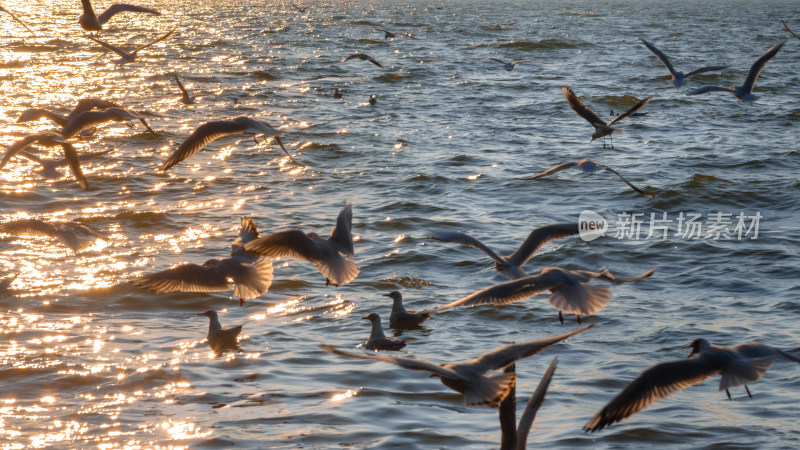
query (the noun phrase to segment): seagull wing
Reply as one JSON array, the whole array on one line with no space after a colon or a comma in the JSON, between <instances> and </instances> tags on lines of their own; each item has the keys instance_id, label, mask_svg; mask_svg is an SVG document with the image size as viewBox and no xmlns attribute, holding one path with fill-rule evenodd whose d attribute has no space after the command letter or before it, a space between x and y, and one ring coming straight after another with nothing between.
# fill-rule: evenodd
<instances>
[{"instance_id":1,"label":"seagull wing","mask_svg":"<svg viewBox=\"0 0 800 450\"><path fill-rule=\"evenodd\" d=\"M177 84L183 95L184 96L188 98L189 97L190 97L182 82L179 79L177 75L178 74L174 74L174 78Z\"/></svg>"},{"instance_id":2,"label":"seagull wing","mask_svg":"<svg viewBox=\"0 0 800 450\"><path fill-rule=\"evenodd\" d=\"M319 346L328 352L342 356L361 359L377 360L394 364L404 368L413 370L426 371L441 377L453 379L464 379L464 377L457 372L446 367L423 360L412 358L389 356L378 354L360 354L342 351L330 345L322 344Z\"/></svg>"},{"instance_id":3,"label":"seagull wing","mask_svg":"<svg viewBox=\"0 0 800 450\"><path fill-rule=\"evenodd\" d=\"M456 243L461 245L478 249L482 251L497 262L505 265L507 263L504 260L488 247L475 238L464 233L456 232L449 232L442 231L438 232L431 232L426 235L427 238L447 242Z\"/></svg>"},{"instance_id":4,"label":"seagull wing","mask_svg":"<svg viewBox=\"0 0 800 450\"><path fill-rule=\"evenodd\" d=\"M187 263L162 271L143 275L132 280L133 283L154 292L165 293L178 291L183 292L216 292L230 290L230 284L226 276L209 267Z\"/></svg>"},{"instance_id":5,"label":"seagull wing","mask_svg":"<svg viewBox=\"0 0 800 450\"><path fill-rule=\"evenodd\" d=\"M618 122L635 113L643 107L650 101L652 97L649 97L639 102L625 112L617 116L609 122L608 122L607 126L610 126L617 122Z\"/></svg>"},{"instance_id":6,"label":"seagull wing","mask_svg":"<svg viewBox=\"0 0 800 450\"><path fill-rule=\"evenodd\" d=\"M98 39L93 36L84 33L84 37L91 39L105 48L117 54L121 57L126 59L131 57L132 53L129 53L119 48L108 43Z\"/></svg>"},{"instance_id":7,"label":"seagull wing","mask_svg":"<svg viewBox=\"0 0 800 450\"><path fill-rule=\"evenodd\" d=\"M72 144L68 143L61 144L64 154L65 159L73 175L82 189L88 189L88 182L81 169L79 157L75 148Z\"/></svg>"},{"instance_id":8,"label":"seagull wing","mask_svg":"<svg viewBox=\"0 0 800 450\"><path fill-rule=\"evenodd\" d=\"M0 160L0 171L8 162L9 160L19 152L23 150L39 140L40 136L38 134L26 136L16 142L9 147L6 152L2 160Z\"/></svg>"},{"instance_id":9,"label":"seagull wing","mask_svg":"<svg viewBox=\"0 0 800 450\"><path fill-rule=\"evenodd\" d=\"M718 362L712 361L706 358L696 358L663 363L655 365L644 372L613 399L584 426L585 431L594 432L614 423L618 422L676 391L695 385L722 371L724 367Z\"/></svg>"},{"instance_id":10,"label":"seagull wing","mask_svg":"<svg viewBox=\"0 0 800 450\"><path fill-rule=\"evenodd\" d=\"M89 111L96 109L103 110L109 108L123 108L119 104L109 101L97 98L86 98L78 100L78 101L74 109L67 115L67 119L70 120L82 112Z\"/></svg>"},{"instance_id":11,"label":"seagull wing","mask_svg":"<svg viewBox=\"0 0 800 450\"><path fill-rule=\"evenodd\" d=\"M751 92L756 80L765 66L777 53L787 41L784 41L770 48L752 65L742 86L749 92Z\"/></svg>"},{"instance_id":12,"label":"seagull wing","mask_svg":"<svg viewBox=\"0 0 800 450\"><path fill-rule=\"evenodd\" d=\"M736 345L731 348L733 350L742 356L749 359L764 358L770 357L787 361L797 362L800 363L800 358L782 350L763 344L755 342L749 342L742 344Z\"/></svg>"},{"instance_id":13,"label":"seagull wing","mask_svg":"<svg viewBox=\"0 0 800 450\"><path fill-rule=\"evenodd\" d=\"M164 35L152 41L137 48L131 52L131 55L135 55L137 53L141 50L142 50L165 39L174 33L177 28L174 28Z\"/></svg>"},{"instance_id":14,"label":"seagull wing","mask_svg":"<svg viewBox=\"0 0 800 450\"><path fill-rule=\"evenodd\" d=\"M20 123L33 120L38 120L43 117L51 120L60 126L65 126L68 121L68 116L66 116L43 109L37 108L31 108L24 111L17 120L17 123Z\"/></svg>"},{"instance_id":15,"label":"seagull wing","mask_svg":"<svg viewBox=\"0 0 800 450\"><path fill-rule=\"evenodd\" d=\"M132 12L147 13L157 15L162 15L159 11L150 8L134 5L118 3L117 4L113 4L97 17L98 22L102 25L109 21L116 14L124 12Z\"/></svg>"},{"instance_id":16,"label":"seagull wing","mask_svg":"<svg viewBox=\"0 0 800 450\"><path fill-rule=\"evenodd\" d=\"M1 11L5 12L11 16L13 20L14 20L20 24L29 32L30 32L33 37L36 37L36 34L22 21L18 18L10 11L3 7L0 7L0 11Z\"/></svg>"},{"instance_id":17,"label":"seagull wing","mask_svg":"<svg viewBox=\"0 0 800 450\"><path fill-rule=\"evenodd\" d=\"M248 125L232 120L216 121L209 122L198 127L163 164L159 170L165 171L197 152L209 143L221 137L236 133L244 132Z\"/></svg>"},{"instance_id":18,"label":"seagull wing","mask_svg":"<svg viewBox=\"0 0 800 450\"><path fill-rule=\"evenodd\" d=\"M496 62L497 62L504 65L507 63L505 61L495 58L485 58Z\"/></svg>"},{"instance_id":19,"label":"seagull wing","mask_svg":"<svg viewBox=\"0 0 800 450\"><path fill-rule=\"evenodd\" d=\"M536 414L543 403L547 389L548 389L557 366L557 358L554 358L528 402L520 418L517 428L517 449L525 449L528 435Z\"/></svg>"},{"instance_id":20,"label":"seagull wing","mask_svg":"<svg viewBox=\"0 0 800 450\"><path fill-rule=\"evenodd\" d=\"M553 174L579 165L578 161L571 161L569 162L561 163L544 171L532 176L519 178L514 179L521 180L530 180L535 179Z\"/></svg>"},{"instance_id":21,"label":"seagull wing","mask_svg":"<svg viewBox=\"0 0 800 450\"><path fill-rule=\"evenodd\" d=\"M288 230L261 237L245 243L243 247L245 251L263 256L274 257L290 257L316 263L320 260L319 249L318 245L305 233L299 230Z\"/></svg>"},{"instance_id":22,"label":"seagull wing","mask_svg":"<svg viewBox=\"0 0 800 450\"><path fill-rule=\"evenodd\" d=\"M29 235L46 236L56 238L60 237L60 230L52 224L36 219L22 219L8 222L0 223L0 233L15 235Z\"/></svg>"},{"instance_id":23,"label":"seagull wing","mask_svg":"<svg viewBox=\"0 0 800 450\"><path fill-rule=\"evenodd\" d=\"M668 57L651 43L645 40L640 38L643 44L655 55L675 78L677 73L671 63ZM689 76L688 74L685 76Z\"/></svg>"},{"instance_id":24,"label":"seagull wing","mask_svg":"<svg viewBox=\"0 0 800 450\"><path fill-rule=\"evenodd\" d=\"M568 86L562 86L562 91L566 100L575 113L583 118L592 124L596 124L605 126L606 125L605 121L589 108L584 105L583 103Z\"/></svg>"},{"instance_id":25,"label":"seagull wing","mask_svg":"<svg viewBox=\"0 0 800 450\"><path fill-rule=\"evenodd\" d=\"M687 93L690 95L696 95L705 93L713 91L720 91L734 93L736 92L733 89L725 87L715 86L705 86L693 90Z\"/></svg>"},{"instance_id":26,"label":"seagull wing","mask_svg":"<svg viewBox=\"0 0 800 450\"><path fill-rule=\"evenodd\" d=\"M792 31L788 26L785 21L781 20L781 22L785 29L791 34L798 39L800 39L800 36L799 36Z\"/></svg>"},{"instance_id":27,"label":"seagull wing","mask_svg":"<svg viewBox=\"0 0 800 450\"><path fill-rule=\"evenodd\" d=\"M251 262L254 262L259 258L244 251L243 246L246 243L254 240L259 237L258 231L252 219L246 217L242 217L240 222L241 222L239 234L232 245L231 256L241 259L245 259Z\"/></svg>"},{"instance_id":28,"label":"seagull wing","mask_svg":"<svg viewBox=\"0 0 800 450\"><path fill-rule=\"evenodd\" d=\"M507 258L518 266L522 266L544 245L549 242L555 240L578 234L579 232L579 227L578 223L560 223L538 227L533 230L519 248Z\"/></svg>"},{"instance_id":29,"label":"seagull wing","mask_svg":"<svg viewBox=\"0 0 800 450\"><path fill-rule=\"evenodd\" d=\"M537 60L529 59L525 59L521 60L515 61L510 64L514 65L524 62L533 62L545 64L549 64L549 63Z\"/></svg>"},{"instance_id":30,"label":"seagull wing","mask_svg":"<svg viewBox=\"0 0 800 450\"><path fill-rule=\"evenodd\" d=\"M351 233L352 223L352 204L346 204L342 209L338 215L336 225L331 232L330 241L336 243L342 253L345 253L350 259L354 259L354 247L353 238Z\"/></svg>"},{"instance_id":31,"label":"seagull wing","mask_svg":"<svg viewBox=\"0 0 800 450\"><path fill-rule=\"evenodd\" d=\"M701 67L695 68L685 74L685 77L688 77L697 74L713 71L717 71L724 70L730 66L705 66Z\"/></svg>"},{"instance_id":32,"label":"seagull wing","mask_svg":"<svg viewBox=\"0 0 800 450\"><path fill-rule=\"evenodd\" d=\"M497 284L481 290L455 301L437 308L431 311L436 311L457 306L469 306L491 304L497 305L510 303L525 299L541 292L559 287L562 281L562 277L557 276L550 272L546 272L535 275L521 278Z\"/></svg>"},{"instance_id":33,"label":"seagull wing","mask_svg":"<svg viewBox=\"0 0 800 450\"><path fill-rule=\"evenodd\" d=\"M634 190L644 196L649 198L653 198L653 195L645 192L638 188L632 184L620 174L615 170L605 165L602 165L603 168L619 177L621 180Z\"/></svg>"}]
</instances>

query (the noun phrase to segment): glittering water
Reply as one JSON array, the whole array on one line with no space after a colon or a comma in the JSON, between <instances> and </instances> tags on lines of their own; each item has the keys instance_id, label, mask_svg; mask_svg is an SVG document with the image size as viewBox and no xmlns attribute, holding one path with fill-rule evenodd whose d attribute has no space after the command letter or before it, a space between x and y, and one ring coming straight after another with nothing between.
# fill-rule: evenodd
<instances>
[{"instance_id":1,"label":"glittering water","mask_svg":"<svg viewBox=\"0 0 800 450\"><path fill-rule=\"evenodd\" d=\"M46 121L16 125L18 114L32 106L66 112L81 97L102 97L142 113L165 143L162 147L139 125L110 124L76 146L82 152L116 149L83 168L92 187L83 192L64 169L55 180L42 178L33 162L17 157L0 173L0 211L3 221L28 217L85 223L109 236L76 256L49 238L0 236L0 273L19 273L10 293L0 298L0 444L4 448L157 446L483 448L500 445L496 410L463 406L460 397L434 379L384 363L345 359L319 350L319 342L353 349L367 339L370 311L389 317L388 290L402 289L410 309L423 309L451 301L501 280L479 251L423 240L427 230L467 231L503 253L513 250L535 225L576 220L588 208L612 222L609 236L587 243L574 237L549 245L526 266L530 272L547 265L636 273L658 266L652 279L614 287L610 305L587 320L598 327L517 365L519 395L530 393L553 356L561 361L529 442L543 447L798 447L797 368L781 362L751 387L752 401L738 387L731 402L716 390L716 378L670 397L608 430L589 436L579 428L646 366L687 356L681 346L700 336L725 346L754 339L799 353L798 258L800 43L781 29L780 18L800 30L797 2L610 2L381 2L315 3L302 15L285 2L140 1L165 13L161 17L121 15L109 22L101 38L130 49L178 26L175 36L141 52L137 61L119 68L112 55L80 35L78 1L5 3L40 36L33 38L7 16L0 16L0 63L2 144L7 145L30 133L52 129ZM136 274L227 255L243 214L254 218L262 234L292 228L327 233L345 199L353 203L359 278L344 287L328 287L312 265L294 260L277 261L271 291L241 308L229 293L156 295L127 283ZM504 344L545 337L574 329L571 316L563 327L543 295L511 306L448 310L401 337L413 341L400 353L443 362L466 360ZM274 145L256 145L246 134L218 140L165 174L155 170L199 124L244 114L283 128L289 152L318 171L296 169ZM699 214L761 215L758 239L683 239L675 234L681 213ZM602 117L652 95L644 116L622 121L612 151L589 139L593 128L568 108L559 87L567 84ZM721 93L689 98L685 93L704 84L739 85L756 57L788 36L789 40L756 82L757 102L747 104ZM640 197L609 173L566 172L528 183L512 179L586 156L609 165L656 198ZM245 323L240 352L214 356L203 341L208 323L197 312L220 309L223 326ZM689 78L681 90L668 86L666 71L638 38L653 41L684 71L700 65L729 64L725 72ZM619 214L643 214L640 240L613 238ZM645 238L652 212L673 220L668 239ZM181 105L172 76L177 71L199 102ZM522 63L509 73L484 57L543 60L551 64ZM382 61L385 71L363 61L340 61L355 50ZM385 40L378 27L410 33L419 39ZM344 100L332 99L335 86L343 90Z\"/></svg>"}]
</instances>

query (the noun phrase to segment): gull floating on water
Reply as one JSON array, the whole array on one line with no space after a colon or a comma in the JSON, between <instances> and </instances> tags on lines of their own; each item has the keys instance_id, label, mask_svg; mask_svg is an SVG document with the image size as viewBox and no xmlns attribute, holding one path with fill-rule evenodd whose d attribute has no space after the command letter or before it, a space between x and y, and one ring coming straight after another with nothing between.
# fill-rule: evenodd
<instances>
[{"instance_id":1,"label":"gull floating on water","mask_svg":"<svg viewBox=\"0 0 800 450\"><path fill-rule=\"evenodd\" d=\"M575 113L589 122L595 129L595 131L592 136L592 141L601 137L611 136L613 132L623 132L623 130L613 129L612 125L635 113L650 101L651 96L639 102L627 111L619 115L607 123L592 110L583 104L583 103L568 86L562 86L562 91L566 100ZM613 150L613 136L611 139L611 147ZM604 140L603 148L605 148L605 138Z\"/></svg>"},{"instance_id":2,"label":"gull floating on water","mask_svg":"<svg viewBox=\"0 0 800 450\"><path fill-rule=\"evenodd\" d=\"M512 71L515 67L516 64L524 62L534 62L538 63L547 64L546 62L535 60L529 59L519 60L511 62L506 62L502 60L495 58L484 58L486 59L494 61L499 63L503 65L504 69L507 71Z\"/></svg>"},{"instance_id":3,"label":"gull floating on water","mask_svg":"<svg viewBox=\"0 0 800 450\"><path fill-rule=\"evenodd\" d=\"M718 91L729 92L735 95L740 101L755 101L758 97L752 94L752 90L757 79L761 72L769 61L775 56L785 43L785 39L784 41L770 48L760 57L752 65L742 85L738 86L732 86L731 88L716 86L705 86L689 92L688 95L697 95L712 91Z\"/></svg>"},{"instance_id":4,"label":"gull floating on water","mask_svg":"<svg viewBox=\"0 0 800 450\"><path fill-rule=\"evenodd\" d=\"M575 167L587 173L594 173L598 170L603 169L614 174L634 190L645 197L651 198L654 196L641 190L629 182L615 170L607 166L587 158L576 161L572 161L559 164L538 174L527 177L514 178L518 180L532 180L554 174L563 170Z\"/></svg>"},{"instance_id":5,"label":"gull floating on water","mask_svg":"<svg viewBox=\"0 0 800 450\"><path fill-rule=\"evenodd\" d=\"M359 59L363 60L368 61L381 68L384 68L379 62L370 56L359 52L357 52L348 56L341 61L344 62L353 59Z\"/></svg>"},{"instance_id":6,"label":"gull floating on water","mask_svg":"<svg viewBox=\"0 0 800 450\"><path fill-rule=\"evenodd\" d=\"M711 71L719 71L729 67L730 66L708 66L695 68L686 73L675 70L668 57L651 43L645 40L640 38L643 44L656 56L672 75L670 82L674 87L680 87L683 83L684 79L693 75Z\"/></svg>"},{"instance_id":7,"label":"gull floating on water","mask_svg":"<svg viewBox=\"0 0 800 450\"><path fill-rule=\"evenodd\" d=\"M335 99L339 99L343 98L343 94L341 90L338 88L334 88L333 98Z\"/></svg>"},{"instance_id":8,"label":"gull floating on water","mask_svg":"<svg viewBox=\"0 0 800 450\"><path fill-rule=\"evenodd\" d=\"M500 370L517 361L537 354L547 347L590 328L594 325L590 325L572 332L545 339L503 346L467 362L440 364L414 358L389 356L381 354L358 354L343 351L322 343L321 348L334 354L354 358L378 360L394 364L407 369L430 372L432 376L439 377L444 385L464 395L464 405L489 405L495 407L500 404L514 386L516 379L516 373L507 373L489 376L486 372Z\"/></svg>"},{"instance_id":9,"label":"gull floating on water","mask_svg":"<svg viewBox=\"0 0 800 450\"><path fill-rule=\"evenodd\" d=\"M257 135L274 138L291 161L300 167L307 167L293 159L283 145L280 138L284 131L275 129L264 120L249 118L245 116L239 116L232 119L208 122L198 127L162 165L159 170L165 171L191 156L211 142L219 138L232 134L243 133L252 135L257 145Z\"/></svg>"},{"instance_id":10,"label":"gull floating on water","mask_svg":"<svg viewBox=\"0 0 800 450\"><path fill-rule=\"evenodd\" d=\"M520 278L528 275L521 269L539 249L547 243L551 241L579 234L579 227L577 223L561 223L538 227L534 229L516 251L506 256L501 256L497 254L481 242L473 237L464 233L439 231L426 234L427 238L454 243L481 250L494 260L494 269L506 278Z\"/></svg>"},{"instance_id":11,"label":"gull floating on water","mask_svg":"<svg viewBox=\"0 0 800 450\"><path fill-rule=\"evenodd\" d=\"M164 35L146 44L140 46L130 52L127 52L119 48L90 35L83 35L86 37L94 41L109 50L119 55L121 58L113 61L117 64L121 65L135 61L138 52L163 40L172 35L177 28L174 28Z\"/></svg>"},{"instance_id":12,"label":"gull floating on water","mask_svg":"<svg viewBox=\"0 0 800 450\"><path fill-rule=\"evenodd\" d=\"M133 120L139 120L153 137L160 143L161 142L157 135L150 127L142 115L124 108L117 107L113 107L102 110L93 110L81 112L69 120L62 130L62 135L68 139L74 137L83 130L93 128L97 125L109 122L129 122L130 127Z\"/></svg>"},{"instance_id":13,"label":"gull floating on water","mask_svg":"<svg viewBox=\"0 0 800 450\"><path fill-rule=\"evenodd\" d=\"M548 290L552 293L547 299L559 312L559 321L564 324L562 312L576 314L579 325L583 316L592 315L606 306L611 297L611 290L606 286L596 286L587 284L590 280L599 278L614 284L637 281L647 278L655 272L655 268L636 276L623 276L615 275L604 269L600 272L581 270L568 270L556 267L545 267L537 274L494 285L476 292L458 300L437 308L433 311L459 306L492 305L502 305L522 300Z\"/></svg>"},{"instance_id":14,"label":"gull floating on water","mask_svg":"<svg viewBox=\"0 0 800 450\"><path fill-rule=\"evenodd\" d=\"M218 318L217 312L213 310L208 310L202 313L197 314L201 316L205 316L209 318L209 327L207 335L207 340L210 346L215 353L220 353L225 350L236 347L237 343L237 338L242 329L243 325L239 325L231 328L222 328Z\"/></svg>"},{"instance_id":15,"label":"gull floating on water","mask_svg":"<svg viewBox=\"0 0 800 450\"><path fill-rule=\"evenodd\" d=\"M32 37L37 37L35 33L21 20L15 16L12 12L1 6L0 7L0 11L4 12L11 16L13 20L14 20L20 24L29 32L34 36Z\"/></svg>"},{"instance_id":16,"label":"gull floating on water","mask_svg":"<svg viewBox=\"0 0 800 450\"><path fill-rule=\"evenodd\" d=\"M0 233L15 235L25 235L46 236L54 238L59 240L70 249L76 253L93 245L97 239L107 240L107 237L83 224L72 223L47 222L37 219L21 219L0 223Z\"/></svg>"},{"instance_id":17,"label":"gull floating on water","mask_svg":"<svg viewBox=\"0 0 800 450\"><path fill-rule=\"evenodd\" d=\"M781 22L785 29L792 35L798 39L800 39L800 36L799 36L792 31L786 23L785 21L781 20Z\"/></svg>"},{"instance_id":18,"label":"gull floating on water","mask_svg":"<svg viewBox=\"0 0 800 450\"><path fill-rule=\"evenodd\" d=\"M256 298L267 292L271 284L273 276L273 266L270 258L262 258L243 249L244 245L259 238L257 228L251 219L243 216L238 238L232 244L230 257L221 259L210 259L202 265L185 263L163 271L142 275L132 280L133 283L156 293L183 292L217 292L230 290L229 278L235 285L233 296L240 298L240 306L244 304L244 299Z\"/></svg>"},{"instance_id":19,"label":"gull floating on water","mask_svg":"<svg viewBox=\"0 0 800 450\"><path fill-rule=\"evenodd\" d=\"M337 286L346 284L353 280L359 273L359 267L347 258L354 259L354 244L351 232L352 224L352 205L348 203L341 210L337 218L336 225L331 232L330 238L326 239L313 232L305 233L299 230L290 230L279 232L259 238L245 244L246 251L264 256L277 258L286 257L300 259L314 264L318 271L326 277L326 285L332 283Z\"/></svg>"},{"instance_id":20,"label":"gull floating on water","mask_svg":"<svg viewBox=\"0 0 800 450\"><path fill-rule=\"evenodd\" d=\"M644 409L651 404L675 392L700 383L717 374L721 375L719 390L725 390L730 400L729 388L744 385L748 395L752 397L746 383L757 381L770 367L773 362L777 360L800 363L800 358L779 349L755 342L750 342L729 347L713 345L704 339L695 339L692 343L683 347L692 349L688 359L657 364L646 370L613 399L584 426L585 431L594 432L620 421ZM699 355L694 358L690 358L695 354Z\"/></svg>"},{"instance_id":21,"label":"gull floating on water","mask_svg":"<svg viewBox=\"0 0 800 450\"><path fill-rule=\"evenodd\" d=\"M391 39L395 38L399 35L400 36L404 36L415 40L419 40L418 39L412 35L408 33L398 32L393 32L380 28L376 28L372 30L375 31L380 31L384 33L385 35L385 39Z\"/></svg>"},{"instance_id":22,"label":"gull floating on water","mask_svg":"<svg viewBox=\"0 0 800 450\"><path fill-rule=\"evenodd\" d=\"M116 14L124 12L131 12L146 13L156 15L162 15L159 11L153 9L135 5L117 3L110 6L98 17L93 10L90 0L82 0L83 13L79 18L79 23L84 30L91 32L97 32L102 31L102 26L110 20Z\"/></svg>"},{"instance_id":23,"label":"gull floating on water","mask_svg":"<svg viewBox=\"0 0 800 450\"><path fill-rule=\"evenodd\" d=\"M377 95L375 94L371 94L373 95L370 95L368 102L371 105L376 105L377 101Z\"/></svg>"},{"instance_id":24,"label":"gull floating on water","mask_svg":"<svg viewBox=\"0 0 800 450\"><path fill-rule=\"evenodd\" d=\"M397 339L386 337L381 326L380 317L377 313L372 313L361 318L371 321L371 332L366 344L366 348L372 350L398 350L404 347L406 344L405 342Z\"/></svg>"},{"instance_id":25,"label":"gull floating on water","mask_svg":"<svg viewBox=\"0 0 800 450\"><path fill-rule=\"evenodd\" d=\"M393 291L387 294L383 294L383 296L391 298L393 302L391 313L389 318L390 326L396 328L412 328L417 326L422 322L430 318L433 312L427 311L418 312L412 311L407 311L404 307L402 301L402 294L398 291Z\"/></svg>"},{"instance_id":26,"label":"gull floating on water","mask_svg":"<svg viewBox=\"0 0 800 450\"><path fill-rule=\"evenodd\" d=\"M0 163L0 171L6 165L11 158L31 145L36 144L47 147L52 147L59 146L63 149L64 157L79 185L84 189L88 189L88 182L85 177L80 166L80 160L76 150L72 143L59 134L51 132L44 132L27 136L14 143L9 147Z\"/></svg>"},{"instance_id":27,"label":"gull floating on water","mask_svg":"<svg viewBox=\"0 0 800 450\"><path fill-rule=\"evenodd\" d=\"M182 94L181 102L185 104L194 104L196 96L191 96L186 89L183 84L178 77L177 73L174 74L174 78Z\"/></svg>"}]
</instances>

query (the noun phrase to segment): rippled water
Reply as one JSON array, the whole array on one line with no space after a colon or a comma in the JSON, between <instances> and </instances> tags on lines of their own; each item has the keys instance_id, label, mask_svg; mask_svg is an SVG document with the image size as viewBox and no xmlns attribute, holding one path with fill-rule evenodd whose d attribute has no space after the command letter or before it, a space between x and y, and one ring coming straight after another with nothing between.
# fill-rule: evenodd
<instances>
[{"instance_id":1,"label":"rippled water","mask_svg":"<svg viewBox=\"0 0 800 450\"><path fill-rule=\"evenodd\" d=\"M15 158L0 175L0 209L3 221L26 217L80 221L110 236L77 256L48 238L0 236L0 273L20 273L9 294L0 298L0 444L4 448L161 446L463 448L498 447L500 433L495 409L462 406L461 397L434 379L384 363L345 359L319 350L319 342L356 350L367 338L369 311L388 317L390 302L381 294L400 288L410 309L424 309L457 299L501 280L480 251L424 240L425 232L441 229L468 232L499 251L512 251L534 226L576 220L583 209L595 210L615 225L619 213L649 214L761 214L758 239L680 239L673 224L668 240L601 238L589 243L573 237L549 245L527 265L529 273L547 265L635 273L658 267L652 279L614 287L610 305L585 321L598 326L517 365L519 396L529 394L554 355L560 363L529 442L539 447L799 447L798 367L779 362L752 388L752 400L738 387L731 402L717 390L717 378L675 394L608 430L586 435L580 427L642 370L657 362L685 358L683 346L698 336L726 346L752 339L800 353L798 264L800 43L782 30L780 18L800 31L798 2L611 2L317 2L303 15L284 2L139 1L165 12L161 17L122 15L111 20L101 38L131 48L178 26L175 36L140 53L138 61L118 68L112 55L80 35L78 1L5 4L40 35L34 39L6 16L1 16L2 145L51 126L45 121L16 125L18 114L30 106L66 111L81 97L103 97L142 113L166 144L159 146L140 126L108 125L78 146L80 152L116 149L109 156L85 165L91 188L83 192L66 173L46 181L29 161ZM294 260L278 261L270 292L241 306L229 294L149 294L126 281L137 274L227 255L243 214L253 217L262 234L292 228L327 233L345 199L353 204L359 278L344 287L327 286L312 265ZM401 337L412 341L401 353L440 362L466 360L501 345L555 335L575 328L572 316L562 326L543 295L511 306L448 310ZM155 170L199 124L243 114L283 127L289 152L318 171L295 169L274 145L256 145L246 134L218 140L165 174ZM623 121L612 150L589 140L593 128L569 109L559 88L566 83L604 118L650 95L647 115ZM789 40L757 81L758 102L743 103L723 93L691 97L685 93L704 84L740 84L754 59L785 38ZM529 182L512 179L586 156L607 164L656 197L641 197L608 173L585 174L573 171ZM197 312L220 309L223 325L244 324L242 351L215 357L203 341L208 323ZM730 64L725 72L690 78L680 90L668 86L666 71L639 41L640 36L657 44L681 71L708 64ZM179 103L173 71L202 99L190 107ZM521 63L511 73L483 57L543 60L551 64ZM357 49L372 55L387 68L341 59ZM376 27L408 32L420 39L385 40ZM344 100L333 100L333 87L344 90ZM366 103L370 93L379 95L375 107Z\"/></svg>"}]
</instances>

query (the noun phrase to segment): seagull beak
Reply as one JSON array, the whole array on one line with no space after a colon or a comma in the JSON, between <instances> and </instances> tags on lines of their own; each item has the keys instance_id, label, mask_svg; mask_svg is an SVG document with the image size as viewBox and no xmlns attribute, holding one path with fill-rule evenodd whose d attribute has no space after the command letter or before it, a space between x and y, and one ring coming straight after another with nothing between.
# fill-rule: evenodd
<instances>
[{"instance_id":1,"label":"seagull beak","mask_svg":"<svg viewBox=\"0 0 800 450\"><path fill-rule=\"evenodd\" d=\"M682 347L683 348L692 348L692 350L688 356L687 355L687 359L692 357L696 352L692 344L689 344Z\"/></svg>"},{"instance_id":2,"label":"seagull beak","mask_svg":"<svg viewBox=\"0 0 800 450\"><path fill-rule=\"evenodd\" d=\"M364 316L360 319L369 319L369 316Z\"/></svg>"},{"instance_id":3,"label":"seagull beak","mask_svg":"<svg viewBox=\"0 0 800 450\"><path fill-rule=\"evenodd\" d=\"M391 297L391 294L382 294L382 296L387 297Z\"/></svg>"}]
</instances>

